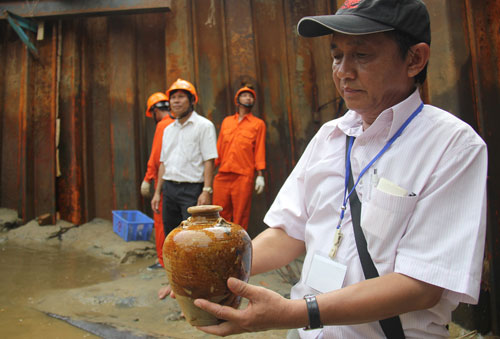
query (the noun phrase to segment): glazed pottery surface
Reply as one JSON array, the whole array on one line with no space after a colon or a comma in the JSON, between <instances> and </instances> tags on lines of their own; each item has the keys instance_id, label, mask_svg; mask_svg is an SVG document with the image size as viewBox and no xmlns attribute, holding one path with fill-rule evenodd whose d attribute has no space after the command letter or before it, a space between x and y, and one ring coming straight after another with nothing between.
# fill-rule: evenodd
<instances>
[{"instance_id":1,"label":"glazed pottery surface","mask_svg":"<svg viewBox=\"0 0 500 339\"><path fill-rule=\"evenodd\" d=\"M252 258L252 250L251 239L242 227L236 224L227 222L218 215L222 207L214 205L188 207L188 212L193 215L168 234L163 245L163 256L168 278L177 300L188 322L194 326L206 326L220 323L219 319L193 305L193 300L201 298L236 308L240 305L240 297L236 297L227 287L227 279L231 276L247 282L249 278Z\"/></svg>"}]
</instances>

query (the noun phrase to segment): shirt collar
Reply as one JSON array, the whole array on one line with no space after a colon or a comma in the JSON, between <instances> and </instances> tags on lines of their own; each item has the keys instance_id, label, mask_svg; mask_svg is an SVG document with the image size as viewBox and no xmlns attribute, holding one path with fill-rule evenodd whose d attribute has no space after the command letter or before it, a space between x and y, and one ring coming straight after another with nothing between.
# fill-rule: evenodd
<instances>
[{"instance_id":1,"label":"shirt collar","mask_svg":"<svg viewBox=\"0 0 500 339\"><path fill-rule=\"evenodd\" d=\"M178 119L175 120L174 124L179 127L186 126L188 123L195 124L198 119L199 119L199 115L193 110L190 117L186 120L184 124L181 125Z\"/></svg>"},{"instance_id":2,"label":"shirt collar","mask_svg":"<svg viewBox=\"0 0 500 339\"><path fill-rule=\"evenodd\" d=\"M250 112L246 114L245 114L242 119L241 121L243 121L245 119L251 119L252 113ZM233 115L235 120L239 121L239 112L237 112Z\"/></svg>"},{"instance_id":3,"label":"shirt collar","mask_svg":"<svg viewBox=\"0 0 500 339\"><path fill-rule=\"evenodd\" d=\"M393 136L409 117L419 106L422 102L418 88L409 96L409 97L397 104L381 112L370 128L375 129L384 129L388 135L384 137L388 140ZM336 130L350 136L359 137L363 132L361 116L353 110L349 110L340 118L336 128L332 132L332 133Z\"/></svg>"}]
</instances>

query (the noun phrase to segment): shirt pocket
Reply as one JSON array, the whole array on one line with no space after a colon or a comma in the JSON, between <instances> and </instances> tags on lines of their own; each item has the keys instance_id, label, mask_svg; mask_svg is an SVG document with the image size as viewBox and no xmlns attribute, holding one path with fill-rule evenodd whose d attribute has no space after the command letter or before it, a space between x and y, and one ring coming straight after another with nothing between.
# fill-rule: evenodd
<instances>
[{"instance_id":1,"label":"shirt pocket","mask_svg":"<svg viewBox=\"0 0 500 339\"><path fill-rule=\"evenodd\" d=\"M200 153L198 145L196 142L188 142L184 144L183 145L183 150L184 156L186 160L188 163L192 163L199 159L200 159Z\"/></svg>"},{"instance_id":2,"label":"shirt pocket","mask_svg":"<svg viewBox=\"0 0 500 339\"><path fill-rule=\"evenodd\" d=\"M246 130L241 130L238 134L238 139L239 143L244 149L253 150L253 146L256 138L256 133L252 133L252 131Z\"/></svg>"},{"instance_id":3,"label":"shirt pocket","mask_svg":"<svg viewBox=\"0 0 500 339\"><path fill-rule=\"evenodd\" d=\"M361 221L361 227L363 231L367 242L368 250L374 263L387 264L390 266L394 263L396 250L400 240L405 232L409 220L415 208L418 197L416 195L410 196L397 196L372 188L372 194L370 200L362 204Z\"/></svg>"}]
</instances>

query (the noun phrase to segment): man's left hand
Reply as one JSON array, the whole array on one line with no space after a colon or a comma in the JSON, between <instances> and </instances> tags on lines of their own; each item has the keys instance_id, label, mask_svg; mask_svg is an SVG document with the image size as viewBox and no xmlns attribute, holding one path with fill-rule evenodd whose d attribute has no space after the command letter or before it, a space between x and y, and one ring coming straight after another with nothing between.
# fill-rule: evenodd
<instances>
[{"instance_id":1,"label":"man's left hand","mask_svg":"<svg viewBox=\"0 0 500 339\"><path fill-rule=\"evenodd\" d=\"M274 328L292 328L294 324L287 324L288 319L286 319L290 310L290 300L284 298L276 292L260 287L250 285L242 281L235 278L229 278L227 284L230 290L234 293L249 300L248 306L244 309L239 310L228 306L222 306L218 304L210 302L204 299L196 299L194 303L198 307L212 314L217 318L226 321L218 325L197 327L198 329L207 333L222 336L246 332L253 332L266 330Z\"/></svg>"},{"instance_id":2,"label":"man's left hand","mask_svg":"<svg viewBox=\"0 0 500 339\"><path fill-rule=\"evenodd\" d=\"M212 201L212 197L211 194L205 191L203 191L200 195L198 199L197 203L198 207L200 205L210 205Z\"/></svg>"},{"instance_id":3,"label":"man's left hand","mask_svg":"<svg viewBox=\"0 0 500 339\"><path fill-rule=\"evenodd\" d=\"M261 194L263 192L265 185L265 181L263 176L258 176L256 177L255 186L255 190L257 194Z\"/></svg>"}]
</instances>

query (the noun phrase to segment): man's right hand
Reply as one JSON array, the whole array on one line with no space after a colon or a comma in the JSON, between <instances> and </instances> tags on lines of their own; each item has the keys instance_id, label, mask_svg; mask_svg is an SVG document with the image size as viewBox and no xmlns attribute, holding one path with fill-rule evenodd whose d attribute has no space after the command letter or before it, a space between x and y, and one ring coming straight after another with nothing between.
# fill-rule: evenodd
<instances>
[{"instance_id":1,"label":"man's right hand","mask_svg":"<svg viewBox=\"0 0 500 339\"><path fill-rule=\"evenodd\" d=\"M160 213L159 209L160 197L160 193L155 192L155 193L152 200L151 201L151 206L152 210L156 213Z\"/></svg>"},{"instance_id":2,"label":"man's right hand","mask_svg":"<svg viewBox=\"0 0 500 339\"><path fill-rule=\"evenodd\" d=\"M140 188L141 194L144 198L149 198L151 195L150 188L150 184L148 181L144 180L141 184Z\"/></svg>"}]
</instances>

